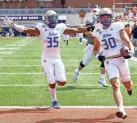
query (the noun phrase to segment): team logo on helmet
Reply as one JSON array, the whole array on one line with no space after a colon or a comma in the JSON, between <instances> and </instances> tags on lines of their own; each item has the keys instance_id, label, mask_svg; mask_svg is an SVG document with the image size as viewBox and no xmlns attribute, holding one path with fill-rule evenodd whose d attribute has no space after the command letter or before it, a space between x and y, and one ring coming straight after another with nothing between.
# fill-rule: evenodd
<instances>
[{"instance_id":1,"label":"team logo on helmet","mask_svg":"<svg viewBox=\"0 0 137 123\"><path fill-rule=\"evenodd\" d=\"M44 20L47 25L51 28L55 28L55 27L58 23L58 16L56 12L52 10L50 10L46 12L44 16Z\"/></svg>"}]
</instances>

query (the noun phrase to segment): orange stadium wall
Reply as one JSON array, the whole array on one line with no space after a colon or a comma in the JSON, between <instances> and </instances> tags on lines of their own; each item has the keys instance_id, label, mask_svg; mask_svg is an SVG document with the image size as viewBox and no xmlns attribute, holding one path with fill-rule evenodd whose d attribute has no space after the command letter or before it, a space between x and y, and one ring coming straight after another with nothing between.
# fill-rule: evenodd
<instances>
[{"instance_id":1,"label":"orange stadium wall","mask_svg":"<svg viewBox=\"0 0 137 123\"><path fill-rule=\"evenodd\" d=\"M27 8L37 8L37 0L26 0L25 4L27 4L25 5L29 7ZM61 2L61 0L53 0L52 6L55 8L61 8L62 7Z\"/></svg>"},{"instance_id":2,"label":"orange stadium wall","mask_svg":"<svg viewBox=\"0 0 137 123\"><path fill-rule=\"evenodd\" d=\"M25 3L25 8L37 8L37 0L26 0Z\"/></svg>"},{"instance_id":3,"label":"orange stadium wall","mask_svg":"<svg viewBox=\"0 0 137 123\"><path fill-rule=\"evenodd\" d=\"M57 8L61 8L62 7L61 2L61 0L54 0L53 5L53 7Z\"/></svg>"},{"instance_id":4,"label":"orange stadium wall","mask_svg":"<svg viewBox=\"0 0 137 123\"><path fill-rule=\"evenodd\" d=\"M102 7L108 7L112 8L113 6L113 2L114 0L104 0L106 1L102 0L92 0L94 1L90 0L65 0L66 5L69 6L76 8L78 8L83 4L84 5L90 3L92 5L96 5L97 4L101 6ZM115 2L118 3L137 3L137 0L115 0ZM124 8L123 7L125 6L123 5L116 5L116 7Z\"/></svg>"},{"instance_id":5,"label":"orange stadium wall","mask_svg":"<svg viewBox=\"0 0 137 123\"><path fill-rule=\"evenodd\" d=\"M61 8L63 7L62 3L63 4L66 6L71 6L73 8L80 8L81 5L87 5L89 2L92 6L97 4L101 6L102 7L108 7L112 8L113 6L113 2L114 0L104 0L106 1L102 0L53 0L52 5L53 8ZM19 1L10 1L6 2L0 1L0 8L6 8L4 7L11 8L19 8L21 7ZM37 0L26 0L21 2L22 4L23 9L24 7L27 8L38 8L38 4ZM137 0L115 0L115 4L116 3L137 3ZM123 8L125 7L124 4L122 5L115 5L116 8Z\"/></svg>"},{"instance_id":6,"label":"orange stadium wall","mask_svg":"<svg viewBox=\"0 0 137 123\"><path fill-rule=\"evenodd\" d=\"M112 7L113 3L113 0L107 0L105 1L105 5L104 6L104 1L102 0L93 0L95 1L89 0L78 0L80 1L74 0L66 0L66 5L69 6L76 8L78 8L83 4L84 5L90 3L92 5L96 5L97 4L103 7Z\"/></svg>"},{"instance_id":7,"label":"orange stadium wall","mask_svg":"<svg viewBox=\"0 0 137 123\"><path fill-rule=\"evenodd\" d=\"M37 0L26 0L25 3L25 5L29 8L37 8ZM62 7L61 2L61 0L53 0L52 6L55 8L61 8Z\"/></svg>"}]
</instances>

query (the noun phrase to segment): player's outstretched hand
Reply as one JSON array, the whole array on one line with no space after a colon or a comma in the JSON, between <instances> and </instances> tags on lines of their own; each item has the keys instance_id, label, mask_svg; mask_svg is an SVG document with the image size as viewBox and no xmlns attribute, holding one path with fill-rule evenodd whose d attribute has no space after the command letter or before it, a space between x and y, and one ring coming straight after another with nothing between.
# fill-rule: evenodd
<instances>
[{"instance_id":1,"label":"player's outstretched hand","mask_svg":"<svg viewBox=\"0 0 137 123\"><path fill-rule=\"evenodd\" d=\"M4 24L8 25L6 26L11 26L12 27L14 25L13 20L9 19L9 17L5 16L3 19Z\"/></svg>"},{"instance_id":2,"label":"player's outstretched hand","mask_svg":"<svg viewBox=\"0 0 137 123\"><path fill-rule=\"evenodd\" d=\"M101 54L97 54L96 57L99 61L105 61L105 56L99 55Z\"/></svg>"}]
</instances>

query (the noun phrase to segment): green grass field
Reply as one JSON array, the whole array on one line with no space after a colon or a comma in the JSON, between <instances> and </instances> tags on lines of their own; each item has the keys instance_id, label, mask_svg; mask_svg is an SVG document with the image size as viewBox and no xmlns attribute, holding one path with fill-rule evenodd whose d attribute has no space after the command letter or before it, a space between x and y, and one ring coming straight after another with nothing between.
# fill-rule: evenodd
<instances>
[{"instance_id":1,"label":"green grass field","mask_svg":"<svg viewBox=\"0 0 137 123\"><path fill-rule=\"evenodd\" d=\"M48 90L46 79L43 72L41 68L41 63L40 59L42 50L40 40L37 38L1 38L0 45L0 106L47 106L51 105L51 99ZM64 42L62 40L61 47L61 54L63 61L65 65L68 83L65 87L57 87L57 97L61 106L115 106L115 104L112 95L112 91L111 86L105 88L98 84L98 80L100 76L99 67L100 63L95 59L86 67L81 71L78 82L73 82L72 77L73 77L73 73L76 68L79 64L82 59L83 55L83 50L85 46L85 43L79 45L78 39L74 38L69 40L69 45L66 49ZM124 105L129 106L137 106L137 62L130 60L130 65L132 78L134 82L133 95L128 97L125 87L121 86L122 93L124 98ZM106 82L110 85L108 81Z\"/></svg>"}]
</instances>

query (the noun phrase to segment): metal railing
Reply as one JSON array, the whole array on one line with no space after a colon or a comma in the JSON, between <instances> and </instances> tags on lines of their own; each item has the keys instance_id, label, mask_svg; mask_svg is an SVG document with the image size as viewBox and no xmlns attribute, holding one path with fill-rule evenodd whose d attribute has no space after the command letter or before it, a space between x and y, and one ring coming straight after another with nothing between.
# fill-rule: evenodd
<instances>
[{"instance_id":1,"label":"metal railing","mask_svg":"<svg viewBox=\"0 0 137 123\"><path fill-rule=\"evenodd\" d=\"M92 10L92 8L38 8L34 9L0 9L0 15L43 15L46 11L51 9L54 10L59 14L77 14L81 11L87 12L91 12ZM120 13L125 11L125 9L123 8L116 8L115 7L114 12Z\"/></svg>"}]
</instances>

